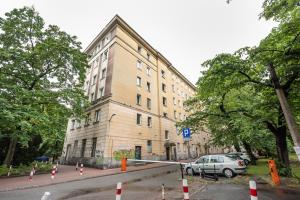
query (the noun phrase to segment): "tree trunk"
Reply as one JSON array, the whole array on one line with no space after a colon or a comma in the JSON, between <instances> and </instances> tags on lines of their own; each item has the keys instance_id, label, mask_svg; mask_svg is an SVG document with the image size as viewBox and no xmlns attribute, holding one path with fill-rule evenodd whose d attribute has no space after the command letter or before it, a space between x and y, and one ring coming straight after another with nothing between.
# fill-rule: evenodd
<instances>
[{"instance_id":1,"label":"tree trunk","mask_svg":"<svg viewBox=\"0 0 300 200\"><path fill-rule=\"evenodd\" d=\"M276 139L276 143L278 155L278 158L281 163L282 164L286 167L288 168L290 167L289 158L287 143L286 131L286 127L285 126L281 126L283 127L278 128L278 133L275 135Z\"/></svg>"},{"instance_id":2,"label":"tree trunk","mask_svg":"<svg viewBox=\"0 0 300 200\"><path fill-rule=\"evenodd\" d=\"M234 141L234 145L233 143L235 149L237 152L241 152L241 149L238 143L239 142Z\"/></svg>"},{"instance_id":3,"label":"tree trunk","mask_svg":"<svg viewBox=\"0 0 300 200\"><path fill-rule=\"evenodd\" d=\"M14 155L16 147L17 141L15 138L11 138L10 141L9 147L7 152L6 155L5 159L3 163L5 165L10 166L13 160Z\"/></svg>"},{"instance_id":4,"label":"tree trunk","mask_svg":"<svg viewBox=\"0 0 300 200\"><path fill-rule=\"evenodd\" d=\"M242 141L244 147L246 151L250 158L250 162L252 165L256 165L256 158L252 152L251 146L248 142L244 141Z\"/></svg>"}]
</instances>

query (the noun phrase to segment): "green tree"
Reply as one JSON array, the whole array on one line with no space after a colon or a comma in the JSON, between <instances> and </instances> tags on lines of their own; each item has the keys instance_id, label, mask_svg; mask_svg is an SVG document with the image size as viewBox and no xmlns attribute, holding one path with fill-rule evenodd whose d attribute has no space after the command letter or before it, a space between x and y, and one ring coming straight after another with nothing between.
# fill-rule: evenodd
<instances>
[{"instance_id":1,"label":"green tree","mask_svg":"<svg viewBox=\"0 0 300 200\"><path fill-rule=\"evenodd\" d=\"M0 18L0 129L0 138L9 138L10 142L4 163L8 165L12 162L17 143L27 146L33 135L41 135L45 143L62 142L63 129L67 118L71 115L80 115L86 102L82 88L87 60L85 54L81 53L81 45L75 36L71 36L54 25L45 26L44 21L35 10L34 8L25 7L20 9L14 9L10 12L6 13L4 18Z\"/></svg>"}]
</instances>

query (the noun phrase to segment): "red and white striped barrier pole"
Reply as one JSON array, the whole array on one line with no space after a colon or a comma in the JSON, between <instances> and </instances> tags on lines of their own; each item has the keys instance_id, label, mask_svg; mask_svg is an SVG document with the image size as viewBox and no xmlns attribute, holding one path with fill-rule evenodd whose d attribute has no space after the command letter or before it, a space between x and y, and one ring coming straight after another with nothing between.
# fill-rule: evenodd
<instances>
[{"instance_id":1,"label":"red and white striped barrier pole","mask_svg":"<svg viewBox=\"0 0 300 200\"><path fill-rule=\"evenodd\" d=\"M29 179L29 181L32 181L33 176L34 172L34 170L33 168L30 172Z\"/></svg>"},{"instance_id":2,"label":"red and white striped barrier pole","mask_svg":"<svg viewBox=\"0 0 300 200\"><path fill-rule=\"evenodd\" d=\"M53 168L51 172L51 179L54 179L55 174L56 170L54 165Z\"/></svg>"},{"instance_id":3,"label":"red and white striped barrier pole","mask_svg":"<svg viewBox=\"0 0 300 200\"><path fill-rule=\"evenodd\" d=\"M45 192L41 199L42 200L48 200L51 194L50 192Z\"/></svg>"},{"instance_id":4,"label":"red and white striped barrier pole","mask_svg":"<svg viewBox=\"0 0 300 200\"><path fill-rule=\"evenodd\" d=\"M118 184L117 182L116 196L116 200L121 200L122 185L122 184L120 181Z\"/></svg>"},{"instance_id":5,"label":"red and white striped barrier pole","mask_svg":"<svg viewBox=\"0 0 300 200\"><path fill-rule=\"evenodd\" d=\"M256 182L254 180L250 180L249 182L250 190L250 192L249 190L251 200L258 200L257 193Z\"/></svg>"},{"instance_id":6,"label":"red and white striped barrier pole","mask_svg":"<svg viewBox=\"0 0 300 200\"><path fill-rule=\"evenodd\" d=\"M58 173L58 162L57 162L55 167L56 169L56 173Z\"/></svg>"},{"instance_id":7,"label":"red and white striped barrier pole","mask_svg":"<svg viewBox=\"0 0 300 200\"><path fill-rule=\"evenodd\" d=\"M80 171L80 175L83 175L83 164L81 164Z\"/></svg>"},{"instance_id":8,"label":"red and white striped barrier pole","mask_svg":"<svg viewBox=\"0 0 300 200\"><path fill-rule=\"evenodd\" d=\"M188 184L186 179L184 179L182 180L183 186L184 200L189 200L189 199Z\"/></svg>"}]
</instances>

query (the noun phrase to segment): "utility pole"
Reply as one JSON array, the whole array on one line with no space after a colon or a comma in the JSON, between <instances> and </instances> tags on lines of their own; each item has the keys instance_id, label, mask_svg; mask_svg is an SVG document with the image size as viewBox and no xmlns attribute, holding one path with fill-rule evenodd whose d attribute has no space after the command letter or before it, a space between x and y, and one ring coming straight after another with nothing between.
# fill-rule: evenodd
<instances>
[{"instance_id":1,"label":"utility pole","mask_svg":"<svg viewBox=\"0 0 300 200\"><path fill-rule=\"evenodd\" d=\"M270 63L268 67L273 84L278 98L287 124L288 128L293 140L295 147L294 145L294 149L298 157L299 162L300 160L300 134L295 120L292 114L286 97L278 79L276 72L272 63Z\"/></svg>"}]
</instances>

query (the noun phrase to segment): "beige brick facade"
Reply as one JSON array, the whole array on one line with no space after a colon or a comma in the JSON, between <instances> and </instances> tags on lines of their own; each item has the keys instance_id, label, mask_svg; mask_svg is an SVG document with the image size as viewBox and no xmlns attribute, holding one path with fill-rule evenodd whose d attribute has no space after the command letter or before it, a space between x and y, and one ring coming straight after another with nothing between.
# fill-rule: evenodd
<instances>
[{"instance_id":1,"label":"beige brick facade","mask_svg":"<svg viewBox=\"0 0 300 200\"><path fill-rule=\"evenodd\" d=\"M151 46L119 17L115 16L85 50L90 56L84 89L92 105L87 111L88 117L82 120L70 119L65 139L62 155L62 161L70 163L80 162L99 167L108 167L118 165L121 157L162 160L171 159L183 159L188 157L188 145L183 141L182 134L177 130L175 125L177 121L184 120L188 115L183 106L183 102L195 94L195 86L191 83L179 72L174 68L170 62ZM205 132L193 134L190 143L190 152L193 157L209 152L221 152L220 148L208 146L209 134Z\"/></svg>"}]
</instances>

